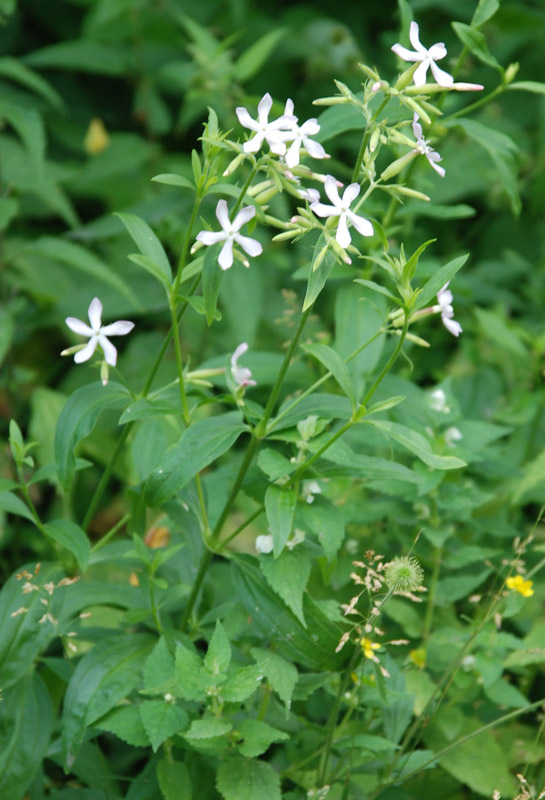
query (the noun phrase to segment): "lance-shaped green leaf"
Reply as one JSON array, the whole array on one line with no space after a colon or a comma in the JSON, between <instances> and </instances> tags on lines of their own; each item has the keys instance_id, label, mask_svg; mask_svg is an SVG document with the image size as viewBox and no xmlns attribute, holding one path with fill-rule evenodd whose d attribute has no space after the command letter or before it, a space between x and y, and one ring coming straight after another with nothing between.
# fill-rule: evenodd
<instances>
[{"instance_id":1,"label":"lance-shaped green leaf","mask_svg":"<svg viewBox=\"0 0 545 800\"><path fill-rule=\"evenodd\" d=\"M500 6L500 0L479 0L478 4L471 21L471 26L474 28L479 28L497 12Z\"/></svg>"},{"instance_id":2,"label":"lance-shaped green leaf","mask_svg":"<svg viewBox=\"0 0 545 800\"><path fill-rule=\"evenodd\" d=\"M271 485L267 490L265 496L265 509L268 523L273 539L273 546L274 558L278 558L283 550L292 530L294 516L297 500L297 496L295 491L290 489L283 489L275 485Z\"/></svg>"},{"instance_id":3,"label":"lance-shaped green leaf","mask_svg":"<svg viewBox=\"0 0 545 800\"><path fill-rule=\"evenodd\" d=\"M318 343L304 344L303 349L319 360L333 376L352 404L354 410L357 404L356 391L349 369L346 363L336 351L326 345Z\"/></svg>"},{"instance_id":4,"label":"lance-shaped green leaf","mask_svg":"<svg viewBox=\"0 0 545 800\"><path fill-rule=\"evenodd\" d=\"M163 173L153 177L151 181L167 185L172 185L190 189L194 191L195 187L190 180L181 175L170 173Z\"/></svg>"},{"instance_id":5,"label":"lance-shaped green leaf","mask_svg":"<svg viewBox=\"0 0 545 800\"><path fill-rule=\"evenodd\" d=\"M215 317L218 297L223 271L218 265L219 245L206 247L202 270L202 289L206 319L209 326L211 325Z\"/></svg>"},{"instance_id":6,"label":"lance-shaped green leaf","mask_svg":"<svg viewBox=\"0 0 545 800\"><path fill-rule=\"evenodd\" d=\"M156 507L163 504L178 492L203 469L225 453L234 443L241 433L249 429L242 423L238 411L215 417L211 417L197 422L185 430L179 440L167 450L158 468L153 471L144 485L143 497L147 504Z\"/></svg>"},{"instance_id":7,"label":"lance-shaped green leaf","mask_svg":"<svg viewBox=\"0 0 545 800\"><path fill-rule=\"evenodd\" d=\"M501 66L489 51L485 36L473 26L467 25L461 22L452 22L452 27L460 40L479 60L487 65L499 70L503 71Z\"/></svg>"},{"instance_id":8,"label":"lance-shaped green leaf","mask_svg":"<svg viewBox=\"0 0 545 800\"><path fill-rule=\"evenodd\" d=\"M30 510L26 504L16 495L9 491L0 491L0 510L12 514L23 517L34 523L34 519Z\"/></svg>"},{"instance_id":9,"label":"lance-shaped green leaf","mask_svg":"<svg viewBox=\"0 0 545 800\"><path fill-rule=\"evenodd\" d=\"M418 294L415 306L415 310L425 307L434 299L439 291L458 271L467 261L469 254L465 254L452 260L438 270L425 284Z\"/></svg>"},{"instance_id":10,"label":"lance-shaped green leaf","mask_svg":"<svg viewBox=\"0 0 545 800\"><path fill-rule=\"evenodd\" d=\"M238 59L235 64L235 75L237 80L243 82L254 76L268 59L280 41L286 34L288 30L285 26L273 30L265 34L252 44Z\"/></svg>"},{"instance_id":11,"label":"lance-shaped green leaf","mask_svg":"<svg viewBox=\"0 0 545 800\"><path fill-rule=\"evenodd\" d=\"M67 520L59 519L48 523L43 526L43 530L45 534L73 554L82 572L86 571L90 553L90 543L84 531L76 524Z\"/></svg>"},{"instance_id":12,"label":"lance-shaped green leaf","mask_svg":"<svg viewBox=\"0 0 545 800\"><path fill-rule=\"evenodd\" d=\"M172 274L170 264L168 258L162 245L158 238L149 225L139 217L133 214L123 213L116 214L125 226L132 239L136 244L143 255L149 257L157 266L164 275L168 284L172 281Z\"/></svg>"},{"instance_id":13,"label":"lance-shaped green leaf","mask_svg":"<svg viewBox=\"0 0 545 800\"><path fill-rule=\"evenodd\" d=\"M79 441L88 435L94 427L101 412L105 409L119 409L128 404L131 398L126 389L122 385L112 381L105 386L97 381L77 389L68 399L58 419L55 435L55 457L59 479L65 490L70 487L75 470L75 461L74 450Z\"/></svg>"},{"instance_id":14,"label":"lance-shaped green leaf","mask_svg":"<svg viewBox=\"0 0 545 800\"><path fill-rule=\"evenodd\" d=\"M314 258L311 266L306 293L303 306L303 312L311 307L322 290L331 272L337 261L337 257L330 246L325 250L325 236L321 236L316 245Z\"/></svg>"},{"instance_id":15,"label":"lance-shaped green leaf","mask_svg":"<svg viewBox=\"0 0 545 800\"><path fill-rule=\"evenodd\" d=\"M382 420L364 420L365 424L370 424L384 431L392 438L419 458L425 463L435 469L446 470L460 468L466 466L466 462L454 456L445 456L436 454L432 451L431 446L428 440L418 433L403 425Z\"/></svg>"},{"instance_id":16,"label":"lance-shaped green leaf","mask_svg":"<svg viewBox=\"0 0 545 800\"><path fill-rule=\"evenodd\" d=\"M141 683L142 672L145 661L155 642L155 638L147 634L127 634L107 638L92 648L79 663L70 681L65 694L62 727L62 737L65 765L69 769L75 760L87 728L108 712Z\"/></svg>"}]
</instances>

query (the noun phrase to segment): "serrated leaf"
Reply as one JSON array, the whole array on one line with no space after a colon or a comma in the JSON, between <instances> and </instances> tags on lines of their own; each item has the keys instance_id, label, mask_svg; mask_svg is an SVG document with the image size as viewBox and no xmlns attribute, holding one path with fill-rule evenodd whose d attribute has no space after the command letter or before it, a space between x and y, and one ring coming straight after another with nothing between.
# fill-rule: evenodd
<instances>
[{"instance_id":1,"label":"serrated leaf","mask_svg":"<svg viewBox=\"0 0 545 800\"><path fill-rule=\"evenodd\" d=\"M178 645L176 649L175 658L175 674L178 691L185 698L191 700L203 699L205 695L206 683L202 661L196 654L192 652L182 645Z\"/></svg>"},{"instance_id":2,"label":"serrated leaf","mask_svg":"<svg viewBox=\"0 0 545 800\"><path fill-rule=\"evenodd\" d=\"M125 213L117 213L116 215L121 221L126 228L129 234L143 255L148 257L155 262L165 277L167 284L170 284L172 280L172 274L169 260L161 243L156 235L147 223L137 215Z\"/></svg>"},{"instance_id":3,"label":"serrated leaf","mask_svg":"<svg viewBox=\"0 0 545 800\"><path fill-rule=\"evenodd\" d=\"M281 40L286 34L288 29L284 27L280 27L267 33L254 42L235 62L235 73L237 80L244 82L255 75L265 63L268 59Z\"/></svg>"},{"instance_id":4,"label":"serrated leaf","mask_svg":"<svg viewBox=\"0 0 545 800\"><path fill-rule=\"evenodd\" d=\"M289 710L294 689L298 679L298 673L295 665L285 659L276 653L270 650L264 650L256 648L252 648L251 653L259 668L263 673L273 688L285 705L287 710Z\"/></svg>"},{"instance_id":5,"label":"serrated leaf","mask_svg":"<svg viewBox=\"0 0 545 800\"><path fill-rule=\"evenodd\" d=\"M227 679L221 686L221 695L224 700L228 702L243 702L255 692L261 681L262 677L258 666L250 666L237 669L231 672Z\"/></svg>"},{"instance_id":6,"label":"serrated leaf","mask_svg":"<svg viewBox=\"0 0 545 800\"><path fill-rule=\"evenodd\" d=\"M465 254L452 260L438 270L423 286L418 295L415 305L415 310L425 307L433 300L439 291L447 282L451 280L458 271L467 261L469 254Z\"/></svg>"},{"instance_id":7,"label":"serrated leaf","mask_svg":"<svg viewBox=\"0 0 545 800\"><path fill-rule=\"evenodd\" d=\"M126 705L115 709L95 723L95 727L112 733L125 742L134 747L147 747L151 743L144 727L138 706L134 705Z\"/></svg>"},{"instance_id":8,"label":"serrated leaf","mask_svg":"<svg viewBox=\"0 0 545 800\"><path fill-rule=\"evenodd\" d=\"M240 758L231 758L222 762L217 773L217 788L225 800L242 800L242 798L255 798L261 800L281 800L280 778L271 765L263 761Z\"/></svg>"},{"instance_id":9,"label":"serrated leaf","mask_svg":"<svg viewBox=\"0 0 545 800\"><path fill-rule=\"evenodd\" d=\"M295 548L290 551L286 551L277 559L260 559L260 567L271 588L280 596L306 628L306 624L303 610L303 595L310 574L311 564L309 556L300 549Z\"/></svg>"},{"instance_id":10,"label":"serrated leaf","mask_svg":"<svg viewBox=\"0 0 545 800\"><path fill-rule=\"evenodd\" d=\"M198 421L183 432L179 440L167 450L160 464L150 475L144 485L143 498L148 505L156 507L160 506L172 497L203 469L213 462L227 451L247 428L241 421L239 412L232 412Z\"/></svg>"},{"instance_id":11,"label":"serrated leaf","mask_svg":"<svg viewBox=\"0 0 545 800\"><path fill-rule=\"evenodd\" d=\"M295 491L290 489L283 489L275 485L268 486L265 496L265 509L269 528L273 538L273 553L275 559L280 556L291 533L297 500L297 495Z\"/></svg>"},{"instance_id":12,"label":"serrated leaf","mask_svg":"<svg viewBox=\"0 0 545 800\"><path fill-rule=\"evenodd\" d=\"M460 22L452 22L451 24L461 42L482 62L501 71L503 71L501 66L489 51L485 36L473 26L470 26Z\"/></svg>"},{"instance_id":13,"label":"serrated leaf","mask_svg":"<svg viewBox=\"0 0 545 800\"><path fill-rule=\"evenodd\" d=\"M231 660L231 647L227 636L221 622L217 619L215 629L210 641L206 655L204 659L204 667L214 675L226 672Z\"/></svg>"},{"instance_id":14,"label":"serrated leaf","mask_svg":"<svg viewBox=\"0 0 545 800\"><path fill-rule=\"evenodd\" d=\"M303 344L303 349L318 359L333 376L352 404L354 410L357 403L356 392L354 384L347 364L336 351L329 347L319 343Z\"/></svg>"},{"instance_id":15,"label":"serrated leaf","mask_svg":"<svg viewBox=\"0 0 545 800\"><path fill-rule=\"evenodd\" d=\"M55 456L58 476L62 485L66 490L70 487L75 469L75 462L74 449L81 439L89 435L102 411L106 409L119 409L128 404L131 399L127 390L120 384L110 381L105 387L98 381L79 388L69 397L58 419L55 435Z\"/></svg>"},{"instance_id":16,"label":"serrated leaf","mask_svg":"<svg viewBox=\"0 0 545 800\"><path fill-rule=\"evenodd\" d=\"M374 426L384 431L392 438L419 458L425 463L433 468L443 470L454 469L466 466L466 462L454 456L444 456L433 453L429 441L416 432L405 426L388 421L380 420L365 420L366 423Z\"/></svg>"},{"instance_id":17,"label":"serrated leaf","mask_svg":"<svg viewBox=\"0 0 545 800\"><path fill-rule=\"evenodd\" d=\"M47 536L71 552L74 556L82 572L86 570L90 554L90 544L86 534L80 527L71 521L59 519L45 524L43 529Z\"/></svg>"},{"instance_id":18,"label":"serrated leaf","mask_svg":"<svg viewBox=\"0 0 545 800\"><path fill-rule=\"evenodd\" d=\"M237 731L244 740L238 747L239 752L244 756L254 758L266 752L272 743L282 741L289 739L289 735L261 721L249 719L246 719L237 725Z\"/></svg>"},{"instance_id":19,"label":"serrated leaf","mask_svg":"<svg viewBox=\"0 0 545 800\"><path fill-rule=\"evenodd\" d=\"M167 702L163 699L155 699L142 702L140 706L140 713L143 724L152 746L154 753L165 740L173 735L186 729L189 720L188 716L184 709L172 703Z\"/></svg>"},{"instance_id":20,"label":"serrated leaf","mask_svg":"<svg viewBox=\"0 0 545 800\"><path fill-rule=\"evenodd\" d=\"M164 637L161 637L155 645L152 651L146 660L144 668L144 683L145 689L149 692L161 691L161 687L167 684L174 679L175 662L174 657L169 648Z\"/></svg>"},{"instance_id":21,"label":"serrated leaf","mask_svg":"<svg viewBox=\"0 0 545 800\"><path fill-rule=\"evenodd\" d=\"M232 730L232 724L229 720L210 716L197 720L193 720L189 729L183 736L189 740L193 739L198 740L213 738L218 736L222 736Z\"/></svg>"},{"instance_id":22,"label":"serrated leaf","mask_svg":"<svg viewBox=\"0 0 545 800\"><path fill-rule=\"evenodd\" d=\"M164 800L192 800L192 788L191 781L188 769L185 764L176 761L163 759L157 765L157 780Z\"/></svg>"},{"instance_id":23,"label":"serrated leaf","mask_svg":"<svg viewBox=\"0 0 545 800\"><path fill-rule=\"evenodd\" d=\"M314 533L321 545L328 561L332 561L335 557L344 540L345 532L344 520L341 511L325 498L316 496L312 504L303 504L300 510L302 518Z\"/></svg>"}]
</instances>

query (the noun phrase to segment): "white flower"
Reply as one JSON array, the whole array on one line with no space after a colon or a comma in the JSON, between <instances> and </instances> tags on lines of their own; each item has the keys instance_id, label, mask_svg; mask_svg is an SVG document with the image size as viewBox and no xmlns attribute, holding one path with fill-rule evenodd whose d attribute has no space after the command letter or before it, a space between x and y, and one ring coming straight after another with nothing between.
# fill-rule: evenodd
<instances>
[{"instance_id":1,"label":"white flower","mask_svg":"<svg viewBox=\"0 0 545 800\"><path fill-rule=\"evenodd\" d=\"M460 441L463 437L462 433L457 427L451 426L445 430L444 434L445 442L448 447L454 447L457 441Z\"/></svg>"},{"instance_id":2,"label":"white flower","mask_svg":"<svg viewBox=\"0 0 545 800\"><path fill-rule=\"evenodd\" d=\"M336 240L341 247L345 248L349 246L351 238L348 228L347 220L349 220L359 233L365 236L373 236L373 227L370 221L356 214L350 210L350 205L360 192L360 185L354 182L346 188L341 199L338 192L336 179L329 174L324 181L324 188L326 193L333 205L326 205L319 202L311 203L311 210L320 217L339 217L336 235Z\"/></svg>"},{"instance_id":3,"label":"white flower","mask_svg":"<svg viewBox=\"0 0 545 800\"><path fill-rule=\"evenodd\" d=\"M220 267L225 271L233 265L233 242L238 243L248 255L255 257L262 253L262 246L257 240L244 236L239 233L240 228L256 214L254 206L249 206L241 209L232 222L230 222L227 202L223 198L217 202L216 216L223 230L218 232L206 231L200 231L195 239L207 246L213 245L221 241L225 242L218 259Z\"/></svg>"},{"instance_id":4,"label":"white flower","mask_svg":"<svg viewBox=\"0 0 545 800\"><path fill-rule=\"evenodd\" d=\"M134 323L124 320L117 321L103 327L101 320L103 306L99 299L95 297L91 302L88 309L88 314L90 326L77 318L69 317L65 320L68 327L77 334L89 337L89 341L86 346L75 353L73 360L77 363L85 362L91 358L98 344L103 350L105 361L112 366L116 366L117 356L117 351L113 344L108 340L107 336L127 335L134 327Z\"/></svg>"},{"instance_id":5,"label":"white flower","mask_svg":"<svg viewBox=\"0 0 545 800\"><path fill-rule=\"evenodd\" d=\"M258 553L265 554L272 552L273 548L273 539L272 535L268 534L269 535L261 535L256 538L255 544L255 548Z\"/></svg>"},{"instance_id":6,"label":"white flower","mask_svg":"<svg viewBox=\"0 0 545 800\"><path fill-rule=\"evenodd\" d=\"M429 403L430 408L435 411L441 413L450 414L450 408L447 404L447 398L445 393L443 389L437 388L430 394Z\"/></svg>"},{"instance_id":7,"label":"white flower","mask_svg":"<svg viewBox=\"0 0 545 800\"><path fill-rule=\"evenodd\" d=\"M237 383L239 387L256 386L256 381L251 379L252 374L249 369L238 365L238 358L248 351L248 343L241 343L234 352L231 357L231 373L233 380Z\"/></svg>"},{"instance_id":8,"label":"white flower","mask_svg":"<svg viewBox=\"0 0 545 800\"><path fill-rule=\"evenodd\" d=\"M286 129L296 123L296 118L285 114L270 123L268 118L273 102L270 94L266 93L258 104L258 119L254 120L245 107L236 107L236 113L241 125L255 132L253 137L243 145L244 152L251 153L259 151L264 141L267 141L272 152L278 155L284 155L286 151Z\"/></svg>"},{"instance_id":9,"label":"white flower","mask_svg":"<svg viewBox=\"0 0 545 800\"><path fill-rule=\"evenodd\" d=\"M427 72L430 67L436 82L443 87L451 87L454 82L453 76L439 68L435 62L444 58L448 52L443 42L434 44L428 49L423 46L419 39L419 26L415 21L411 21L409 36L411 43L415 49L414 51L409 50L398 43L394 44L391 49L405 61L414 62L421 62L414 74L413 78L415 86L423 86L426 82L426 76Z\"/></svg>"},{"instance_id":10,"label":"white flower","mask_svg":"<svg viewBox=\"0 0 545 800\"><path fill-rule=\"evenodd\" d=\"M301 530L296 528L292 537L286 542L286 546L290 551L296 546L301 543L305 540L305 532Z\"/></svg>"},{"instance_id":11,"label":"white flower","mask_svg":"<svg viewBox=\"0 0 545 800\"><path fill-rule=\"evenodd\" d=\"M306 189L299 189L298 193L302 199L306 200L309 204L318 203L320 202L320 193L318 189L312 188Z\"/></svg>"},{"instance_id":12,"label":"white flower","mask_svg":"<svg viewBox=\"0 0 545 800\"><path fill-rule=\"evenodd\" d=\"M453 319L454 313L452 302L453 297L452 292L448 289L449 281L441 288L437 294L438 305L433 306L433 313L441 313L443 323L449 332L455 336L458 337L462 330L461 324Z\"/></svg>"},{"instance_id":13,"label":"white flower","mask_svg":"<svg viewBox=\"0 0 545 800\"><path fill-rule=\"evenodd\" d=\"M307 481L303 481L302 486L302 493L306 501L306 502L310 504L314 502L314 495L321 494L322 490L320 486L317 481L313 480L309 480Z\"/></svg>"},{"instance_id":14,"label":"white flower","mask_svg":"<svg viewBox=\"0 0 545 800\"><path fill-rule=\"evenodd\" d=\"M423 131L420 123L418 114L415 111L412 125L413 133L417 142L416 150L425 156L431 166L441 177L445 177L445 169L436 163L442 160L438 152L434 150L423 136Z\"/></svg>"},{"instance_id":15,"label":"white flower","mask_svg":"<svg viewBox=\"0 0 545 800\"><path fill-rule=\"evenodd\" d=\"M286 103L284 115L285 119L293 118L295 121L288 125L285 141L292 143L287 151L285 158L286 164L290 169L296 166L300 163L300 151L302 146L312 158L321 159L328 157L322 145L308 137L318 134L320 126L316 118L312 118L306 121L300 126L297 123L297 118L293 116L293 112L294 108L292 99L288 99Z\"/></svg>"}]
</instances>

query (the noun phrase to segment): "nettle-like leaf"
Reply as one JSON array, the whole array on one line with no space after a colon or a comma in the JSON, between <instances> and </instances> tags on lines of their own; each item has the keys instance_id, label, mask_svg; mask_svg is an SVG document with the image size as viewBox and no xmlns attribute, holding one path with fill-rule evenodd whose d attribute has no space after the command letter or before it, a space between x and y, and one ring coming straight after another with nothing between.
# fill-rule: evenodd
<instances>
[{"instance_id":1,"label":"nettle-like leaf","mask_svg":"<svg viewBox=\"0 0 545 800\"><path fill-rule=\"evenodd\" d=\"M259 800L281 800L280 781L279 775L269 763L260 760L239 758L234 757L226 760L220 766L217 776L217 787L224 800L241 800L241 798L259 798Z\"/></svg>"},{"instance_id":2,"label":"nettle-like leaf","mask_svg":"<svg viewBox=\"0 0 545 800\"><path fill-rule=\"evenodd\" d=\"M295 665L278 654L271 650L264 650L257 648L252 648L251 653L257 664L260 670L265 676L273 688L285 705L287 710L289 710L294 689L298 679L298 673Z\"/></svg>"},{"instance_id":3,"label":"nettle-like leaf","mask_svg":"<svg viewBox=\"0 0 545 800\"><path fill-rule=\"evenodd\" d=\"M303 609L303 596L310 573L311 567L311 560L308 554L298 546L292 550L286 550L277 560L265 557L260 559L260 567L268 582L300 620L302 624L306 627Z\"/></svg>"},{"instance_id":4,"label":"nettle-like leaf","mask_svg":"<svg viewBox=\"0 0 545 800\"><path fill-rule=\"evenodd\" d=\"M125 705L115 709L105 716L96 722L94 726L102 730L112 733L127 743L135 747L145 747L151 744L150 740L143 722L138 705Z\"/></svg>"},{"instance_id":5,"label":"nettle-like leaf","mask_svg":"<svg viewBox=\"0 0 545 800\"><path fill-rule=\"evenodd\" d=\"M154 752L156 752L162 743L171 736L186 729L190 720L186 711L178 705L162 699L143 701L139 708L140 714L146 733L149 738Z\"/></svg>"},{"instance_id":6,"label":"nettle-like leaf","mask_svg":"<svg viewBox=\"0 0 545 800\"><path fill-rule=\"evenodd\" d=\"M268 523L273 539L273 549L274 557L278 558L283 551L292 530L295 511L297 503L297 493L292 489L284 489L275 485L271 485L267 490L265 496L265 509Z\"/></svg>"},{"instance_id":7,"label":"nettle-like leaf","mask_svg":"<svg viewBox=\"0 0 545 800\"><path fill-rule=\"evenodd\" d=\"M191 800L192 796L192 786L188 768L184 763L172 760L162 759L157 765L157 780L164 800Z\"/></svg>"},{"instance_id":8,"label":"nettle-like leaf","mask_svg":"<svg viewBox=\"0 0 545 800\"><path fill-rule=\"evenodd\" d=\"M238 745L238 749L241 754L247 757L256 757L266 752L272 743L290 739L288 734L269 725L261 721L256 720L246 719L237 725L237 732L244 740Z\"/></svg>"},{"instance_id":9,"label":"nettle-like leaf","mask_svg":"<svg viewBox=\"0 0 545 800\"><path fill-rule=\"evenodd\" d=\"M204 667L214 675L226 672L231 660L231 647L228 638L220 621L218 620L213 634L208 647L207 653L204 659Z\"/></svg>"}]
</instances>

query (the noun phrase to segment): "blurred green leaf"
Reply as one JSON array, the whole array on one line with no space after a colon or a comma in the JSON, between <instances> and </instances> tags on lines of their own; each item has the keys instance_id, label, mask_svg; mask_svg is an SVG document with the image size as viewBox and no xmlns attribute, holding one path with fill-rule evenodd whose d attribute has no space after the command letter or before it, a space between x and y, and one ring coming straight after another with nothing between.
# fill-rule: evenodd
<instances>
[{"instance_id":1,"label":"blurred green leaf","mask_svg":"<svg viewBox=\"0 0 545 800\"><path fill-rule=\"evenodd\" d=\"M125 213L117 213L116 215L125 226L129 234L140 250L142 254L148 258L157 265L158 269L163 273L167 286L172 280L172 272L168 258L160 241L148 224L142 219L136 215Z\"/></svg>"},{"instance_id":2,"label":"blurred green leaf","mask_svg":"<svg viewBox=\"0 0 545 800\"><path fill-rule=\"evenodd\" d=\"M217 780L217 787L224 800L240 800L245 797L250 798L259 798L259 800L281 800L280 777L270 764L259 760L253 760L242 758L232 757L223 761L218 771Z\"/></svg>"},{"instance_id":3,"label":"blurred green leaf","mask_svg":"<svg viewBox=\"0 0 545 800\"><path fill-rule=\"evenodd\" d=\"M488 65L501 71L503 71L502 67L489 51L485 36L480 31L476 30L476 26L470 26L460 22L452 22L452 27L460 40L479 60Z\"/></svg>"},{"instance_id":4,"label":"blurred green leaf","mask_svg":"<svg viewBox=\"0 0 545 800\"><path fill-rule=\"evenodd\" d=\"M297 496L295 491L291 489L284 489L275 485L268 486L265 496L265 507L268 523L273 539L273 546L274 557L276 560L283 551L292 529L295 510L297 502Z\"/></svg>"},{"instance_id":5,"label":"blurred green leaf","mask_svg":"<svg viewBox=\"0 0 545 800\"><path fill-rule=\"evenodd\" d=\"M77 560L78 565L82 572L86 570L90 553L90 543L84 531L76 524L67 520L58 519L47 523L42 527L46 535L71 552Z\"/></svg>"},{"instance_id":6,"label":"blurred green leaf","mask_svg":"<svg viewBox=\"0 0 545 800\"><path fill-rule=\"evenodd\" d=\"M287 28L282 27L271 31L261 37L250 46L238 59L235 63L235 76L239 81L244 82L255 75L265 63L287 32Z\"/></svg>"}]
</instances>

